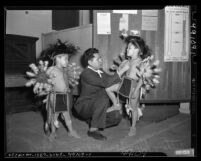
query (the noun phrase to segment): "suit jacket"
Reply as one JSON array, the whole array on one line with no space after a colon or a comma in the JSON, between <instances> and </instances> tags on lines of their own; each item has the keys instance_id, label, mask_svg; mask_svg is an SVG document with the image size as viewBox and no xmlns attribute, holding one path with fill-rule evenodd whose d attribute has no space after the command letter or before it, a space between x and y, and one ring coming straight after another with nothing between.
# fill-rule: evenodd
<instances>
[{"instance_id":1,"label":"suit jacket","mask_svg":"<svg viewBox=\"0 0 201 161\"><path fill-rule=\"evenodd\" d=\"M81 91L80 95L75 104L75 108L82 108L80 107L76 107L76 103L77 105L80 101L83 103L80 103L84 106L85 102L84 104L85 101L89 101L94 98L98 99L98 97L108 97L106 92L105 89L106 88L112 85L121 81L118 74L116 72L114 75L110 75L103 71L102 75L101 73L102 78L100 77L98 73L92 70L92 69L87 68L85 69L84 69L80 76L81 86Z\"/></svg>"}]
</instances>

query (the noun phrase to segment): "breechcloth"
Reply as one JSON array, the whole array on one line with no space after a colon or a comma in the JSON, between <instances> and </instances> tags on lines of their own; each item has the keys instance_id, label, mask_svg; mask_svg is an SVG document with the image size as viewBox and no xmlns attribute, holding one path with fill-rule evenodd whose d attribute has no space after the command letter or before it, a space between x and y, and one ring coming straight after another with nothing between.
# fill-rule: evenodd
<instances>
[{"instance_id":1,"label":"breechcloth","mask_svg":"<svg viewBox=\"0 0 201 161\"><path fill-rule=\"evenodd\" d=\"M135 89L137 85L137 81L128 77L123 77L123 79L120 85L117 93L119 93L117 94L123 97L123 98L128 99L132 98L132 95L135 90Z\"/></svg>"},{"instance_id":2,"label":"breechcloth","mask_svg":"<svg viewBox=\"0 0 201 161\"><path fill-rule=\"evenodd\" d=\"M68 93L51 92L48 96L46 105L47 115L47 122L50 123L52 118L53 114L62 112L69 111L69 98Z\"/></svg>"}]
</instances>

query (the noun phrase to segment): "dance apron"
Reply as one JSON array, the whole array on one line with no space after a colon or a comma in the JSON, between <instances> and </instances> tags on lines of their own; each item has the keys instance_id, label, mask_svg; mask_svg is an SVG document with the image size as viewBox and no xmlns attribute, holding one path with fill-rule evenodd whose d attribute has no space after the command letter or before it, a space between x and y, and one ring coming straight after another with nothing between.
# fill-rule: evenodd
<instances>
[{"instance_id":1,"label":"dance apron","mask_svg":"<svg viewBox=\"0 0 201 161\"><path fill-rule=\"evenodd\" d=\"M121 98L123 97L123 99L127 99L132 98L132 93L134 92L137 85L137 81L131 78L125 76L124 78L123 76L123 79L119 87L118 92L118 93Z\"/></svg>"},{"instance_id":2,"label":"dance apron","mask_svg":"<svg viewBox=\"0 0 201 161\"><path fill-rule=\"evenodd\" d=\"M47 122L50 123L52 118L54 117L52 117L55 113L66 112L64 111L69 111L69 98L68 93L51 92L48 96L46 105L47 115Z\"/></svg>"}]
</instances>

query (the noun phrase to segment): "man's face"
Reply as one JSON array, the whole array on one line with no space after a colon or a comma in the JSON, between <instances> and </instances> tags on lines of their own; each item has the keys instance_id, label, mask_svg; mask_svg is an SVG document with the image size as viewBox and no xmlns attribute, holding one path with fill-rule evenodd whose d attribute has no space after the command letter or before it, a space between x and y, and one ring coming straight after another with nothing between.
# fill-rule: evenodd
<instances>
[{"instance_id":1,"label":"man's face","mask_svg":"<svg viewBox=\"0 0 201 161\"><path fill-rule=\"evenodd\" d=\"M93 58L92 59L88 61L88 64L93 67L93 68L97 70L101 68L103 64L103 61L101 56L97 53L95 53Z\"/></svg>"}]
</instances>

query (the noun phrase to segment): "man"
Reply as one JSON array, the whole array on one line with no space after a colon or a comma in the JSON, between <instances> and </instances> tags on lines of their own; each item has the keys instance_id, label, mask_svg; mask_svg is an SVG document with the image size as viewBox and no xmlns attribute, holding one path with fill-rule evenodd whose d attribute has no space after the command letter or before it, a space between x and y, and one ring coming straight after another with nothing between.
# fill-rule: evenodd
<instances>
[{"instance_id":1,"label":"man","mask_svg":"<svg viewBox=\"0 0 201 161\"><path fill-rule=\"evenodd\" d=\"M127 64L120 70L115 73L114 75L110 75L105 72L101 70L103 62L98 50L95 48L90 48L84 52L83 59L87 66L83 71L80 77L81 81L81 93L74 106L77 113L80 117L88 122L90 127L88 132L88 136L100 140L106 140L105 136L101 134L99 130L102 129L113 126L118 125L121 120L122 117L119 111L115 110L108 113L106 111L107 109L110 105L110 101L105 89L110 86L116 82L119 82L120 78L123 73L129 69L129 65Z\"/></svg>"}]
</instances>

